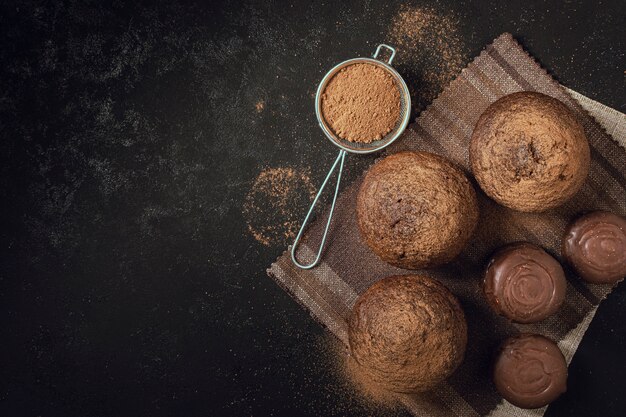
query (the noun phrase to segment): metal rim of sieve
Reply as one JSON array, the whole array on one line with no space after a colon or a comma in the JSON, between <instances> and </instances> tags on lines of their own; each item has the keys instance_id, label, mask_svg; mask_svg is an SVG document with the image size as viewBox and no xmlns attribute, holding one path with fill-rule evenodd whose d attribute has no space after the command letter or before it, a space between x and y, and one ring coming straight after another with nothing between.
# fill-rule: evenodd
<instances>
[{"instance_id":1,"label":"metal rim of sieve","mask_svg":"<svg viewBox=\"0 0 626 417\"><path fill-rule=\"evenodd\" d=\"M407 86L403 79L397 71L387 63L374 58L356 58L344 61L332 68L323 78L318 87L315 100L315 109L318 122L325 135L333 144L346 151L357 154L366 154L378 151L393 143L404 131L409 123L411 104L410 94ZM327 85L330 81L341 69L359 63L368 63L384 69L393 77L394 82L400 93L400 117L393 129L380 140L375 140L369 143L351 142L337 136L327 124L323 116L321 107L322 95ZM375 55L378 56L378 49ZM392 57L389 62L394 58Z\"/></svg>"}]
</instances>

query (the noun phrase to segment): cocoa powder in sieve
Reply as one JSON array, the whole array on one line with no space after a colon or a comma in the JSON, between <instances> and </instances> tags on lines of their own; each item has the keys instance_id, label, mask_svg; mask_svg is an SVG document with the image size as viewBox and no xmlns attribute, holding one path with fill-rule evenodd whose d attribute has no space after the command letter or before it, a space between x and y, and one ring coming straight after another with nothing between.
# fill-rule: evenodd
<instances>
[{"instance_id":1,"label":"cocoa powder in sieve","mask_svg":"<svg viewBox=\"0 0 626 417\"><path fill-rule=\"evenodd\" d=\"M381 139L394 128L400 116L400 93L392 76L384 69L374 65L365 63L359 63L350 65L342 69L329 81L322 94L321 100L322 114L323 118L336 135L351 142L369 143L375 140Z\"/></svg>"}]
</instances>

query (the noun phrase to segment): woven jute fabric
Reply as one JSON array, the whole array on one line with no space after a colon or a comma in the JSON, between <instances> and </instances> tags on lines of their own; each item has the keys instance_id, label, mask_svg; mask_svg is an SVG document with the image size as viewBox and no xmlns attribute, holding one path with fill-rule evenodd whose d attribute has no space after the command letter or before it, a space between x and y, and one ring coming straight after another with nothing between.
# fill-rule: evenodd
<instances>
[{"instance_id":1,"label":"woven jute fabric","mask_svg":"<svg viewBox=\"0 0 626 417\"><path fill-rule=\"evenodd\" d=\"M519 213L498 205L479 191L480 221L472 239L460 256L445 266L418 272L440 280L459 298L466 314L468 325L468 346L464 362L452 377L428 394L417 396L404 396L401 400L414 415L424 416L542 416L546 409L523 410L513 406L500 397L490 379L490 365L494 351L505 338L522 331L542 334L555 340L570 362L599 304L611 292L611 287L586 284L563 262L568 281L566 299L557 314L537 324L517 325L497 316L487 305L481 290L481 280L488 257L499 247L513 241L528 241L541 246L561 261L560 244L566 225L579 214L601 208L625 216L626 210L626 116L561 86L525 52L510 34L503 34L483 50L384 154L406 150L422 150L445 156L459 165L469 174L468 145L474 125L488 105L504 95L519 91L537 91L559 99L575 112L583 125L591 147L592 163L590 174L584 186L574 198L559 208L541 214ZM312 270L301 270L293 266L287 251L269 268L268 273L334 335L347 345L347 317L357 297L376 281L390 275L410 273L382 262L362 242L356 222L355 203L362 177L346 187L339 197L322 262ZM297 256L303 261L311 261L326 222L325 216L320 216L307 233Z\"/></svg>"}]
</instances>

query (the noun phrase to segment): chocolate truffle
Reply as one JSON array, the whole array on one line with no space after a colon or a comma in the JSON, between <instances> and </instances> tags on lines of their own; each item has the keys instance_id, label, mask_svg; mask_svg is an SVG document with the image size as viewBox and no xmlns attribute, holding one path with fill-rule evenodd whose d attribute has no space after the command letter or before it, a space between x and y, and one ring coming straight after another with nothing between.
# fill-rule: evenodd
<instances>
[{"instance_id":1,"label":"chocolate truffle","mask_svg":"<svg viewBox=\"0 0 626 417\"><path fill-rule=\"evenodd\" d=\"M544 319L557 311L565 298L566 288L566 281L564 272L559 262L541 248L529 243L521 242L506 246L497 252L490 261L486 270L483 289L487 299L492 308L499 314L519 323L533 323Z\"/></svg>"},{"instance_id":2,"label":"chocolate truffle","mask_svg":"<svg viewBox=\"0 0 626 417\"><path fill-rule=\"evenodd\" d=\"M467 328L464 314L455 296L445 287L437 281L424 276L406 275L389 277L377 282L358 298L349 319L349 344L352 357L360 368L361 373L372 383L386 391L401 393L413 393L429 390L449 376L462 361L467 343Z\"/></svg>"},{"instance_id":3,"label":"chocolate truffle","mask_svg":"<svg viewBox=\"0 0 626 417\"><path fill-rule=\"evenodd\" d=\"M561 394L566 391L567 365L564 356L555 343L544 336L532 334L522 334L505 341L494 364L493 379L497 389L504 398L517 407L529 409L542 407L552 402Z\"/></svg>"},{"instance_id":4,"label":"chocolate truffle","mask_svg":"<svg viewBox=\"0 0 626 417\"><path fill-rule=\"evenodd\" d=\"M596 211L583 216L578 219L569 226L564 236L562 247L562 254L584 280L597 284L613 284L626 277L626 219L612 213L603 211Z\"/></svg>"},{"instance_id":5,"label":"chocolate truffle","mask_svg":"<svg viewBox=\"0 0 626 417\"><path fill-rule=\"evenodd\" d=\"M366 175L358 194L356 210L359 228L363 240L382 260L400 268L415 269L436 266L447 262L459 254L469 240L478 220L478 205L475 191L463 171L444 158L427 152L402 152L386 157L372 166Z\"/></svg>"},{"instance_id":6,"label":"chocolate truffle","mask_svg":"<svg viewBox=\"0 0 626 417\"><path fill-rule=\"evenodd\" d=\"M480 186L486 194L500 204L515 210L526 212L540 212L559 206L572 197L582 186L588 174L590 165L590 150L583 128L572 111L557 99L535 92L518 92L503 97L490 105L480 117L473 132L470 144L469 154L472 170Z\"/></svg>"}]
</instances>

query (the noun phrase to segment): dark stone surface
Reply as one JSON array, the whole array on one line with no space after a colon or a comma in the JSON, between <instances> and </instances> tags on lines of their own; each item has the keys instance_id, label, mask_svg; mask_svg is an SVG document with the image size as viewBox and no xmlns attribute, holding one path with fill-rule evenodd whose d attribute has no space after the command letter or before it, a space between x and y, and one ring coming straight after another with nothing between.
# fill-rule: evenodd
<instances>
[{"instance_id":1,"label":"dark stone surface","mask_svg":"<svg viewBox=\"0 0 626 417\"><path fill-rule=\"evenodd\" d=\"M307 174L317 187L336 151L323 137L315 121L311 97L325 71L340 60L368 54L386 37L391 18L398 10L400 2L300 2L141 4L137 2L44 2L14 1L0 5L0 135L2 212L0 234L0 294L2 341L0 345L0 416L233 415L275 416L366 415L373 413L358 398L345 394L345 384L334 367L323 329L265 275L265 269L284 248L287 240L276 238L266 247L249 234L244 208L245 198L262 168L288 167ZM501 32L510 31L563 84L624 112L625 2L501 2L429 1L421 4L458 18L465 63ZM622 283L602 305L570 367L569 391L548 410L547 416L624 416L626 399L623 394L626 344L626 288ZM298 218L304 215L309 198L297 192L289 213ZM363 170L372 157L349 158L348 180ZM420 85L419 74L400 67L413 85ZM427 102L418 98L418 111Z\"/></svg>"}]
</instances>

